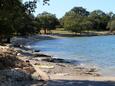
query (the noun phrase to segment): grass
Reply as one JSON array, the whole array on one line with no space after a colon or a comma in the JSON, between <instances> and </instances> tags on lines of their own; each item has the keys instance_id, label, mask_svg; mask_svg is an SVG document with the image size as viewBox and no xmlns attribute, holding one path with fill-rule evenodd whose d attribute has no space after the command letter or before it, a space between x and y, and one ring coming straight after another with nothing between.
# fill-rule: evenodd
<instances>
[{"instance_id":1,"label":"grass","mask_svg":"<svg viewBox=\"0 0 115 86\"><path fill-rule=\"evenodd\" d=\"M75 34L73 32L65 31L64 28L56 28L56 30L52 30L52 33L57 34Z\"/></svg>"},{"instance_id":2,"label":"grass","mask_svg":"<svg viewBox=\"0 0 115 86\"><path fill-rule=\"evenodd\" d=\"M57 34L64 35L77 35L75 34L80 35L109 35L111 33L108 31L85 31L81 33L83 34L71 32L63 30L65 29L63 28L56 28L55 30L51 30L51 31L47 33ZM44 33L43 29L42 31L41 29L41 33Z\"/></svg>"}]
</instances>

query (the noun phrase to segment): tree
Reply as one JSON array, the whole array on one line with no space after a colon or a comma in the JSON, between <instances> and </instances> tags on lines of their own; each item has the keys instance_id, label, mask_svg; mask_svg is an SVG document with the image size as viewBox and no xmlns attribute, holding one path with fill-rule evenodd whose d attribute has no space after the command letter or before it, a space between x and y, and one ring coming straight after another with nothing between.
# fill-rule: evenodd
<instances>
[{"instance_id":1,"label":"tree","mask_svg":"<svg viewBox=\"0 0 115 86\"><path fill-rule=\"evenodd\" d=\"M8 38L8 39L15 34L16 36L16 34L20 35L19 34L21 35L24 34L22 35L26 34L30 34L34 32L36 32L35 29L36 25L34 24L35 19L30 17L35 10L36 6L37 0L35 0L29 1L24 4L23 5L21 1L23 0L0 0L0 28L1 26L0 30L0 34L1 42L3 38ZM47 2L49 0L42 0Z\"/></svg>"},{"instance_id":2,"label":"tree","mask_svg":"<svg viewBox=\"0 0 115 86\"><path fill-rule=\"evenodd\" d=\"M109 16L111 20L115 20L115 14L113 12L109 12L108 15Z\"/></svg>"},{"instance_id":3,"label":"tree","mask_svg":"<svg viewBox=\"0 0 115 86\"><path fill-rule=\"evenodd\" d=\"M14 22L15 18L17 18L20 14L20 12L23 13L21 12L23 7L22 8L22 4L20 0L12 0L14 1L8 0L0 0L0 23L1 21L0 26L1 27L0 30L1 28L0 33L0 37L2 41L2 38L8 38L8 41L11 35L12 37L12 33L13 34L15 30L14 26Z\"/></svg>"},{"instance_id":4,"label":"tree","mask_svg":"<svg viewBox=\"0 0 115 86\"><path fill-rule=\"evenodd\" d=\"M59 23L59 22L55 15L47 12L44 12L40 14L37 16L38 24L40 22L41 23L41 27L44 31L45 35L49 29L50 30L56 29L56 25L60 24Z\"/></svg>"},{"instance_id":5,"label":"tree","mask_svg":"<svg viewBox=\"0 0 115 86\"><path fill-rule=\"evenodd\" d=\"M75 7L70 10L74 12L78 15L81 16L88 16L89 14L89 13L85 8L81 7Z\"/></svg>"},{"instance_id":6,"label":"tree","mask_svg":"<svg viewBox=\"0 0 115 86\"><path fill-rule=\"evenodd\" d=\"M88 13L90 12L86 11L87 10L81 7L75 7L72 9L68 12L67 12L63 18L63 21L65 30L72 31L72 32L76 32L77 34L77 32L82 33L80 32L84 31L84 27L82 26L83 24L84 17L85 18L90 14Z\"/></svg>"},{"instance_id":7,"label":"tree","mask_svg":"<svg viewBox=\"0 0 115 86\"><path fill-rule=\"evenodd\" d=\"M111 20L113 21L108 22L107 28L111 31L109 32L113 32L115 29L115 20Z\"/></svg>"},{"instance_id":8,"label":"tree","mask_svg":"<svg viewBox=\"0 0 115 86\"><path fill-rule=\"evenodd\" d=\"M24 8L25 6L26 12L27 14L31 14L32 13L36 11L34 10L38 7L36 6L37 0L32 0L34 1L26 1L24 4Z\"/></svg>"},{"instance_id":9,"label":"tree","mask_svg":"<svg viewBox=\"0 0 115 86\"><path fill-rule=\"evenodd\" d=\"M110 17L102 11L100 10L96 10L92 12L91 12L89 16L88 15L89 20L93 23L93 29L96 30L100 31L101 30L106 30L106 28L107 24L110 19Z\"/></svg>"},{"instance_id":10,"label":"tree","mask_svg":"<svg viewBox=\"0 0 115 86\"><path fill-rule=\"evenodd\" d=\"M57 27L62 28L64 27L64 20L65 19L61 18L59 20L59 26Z\"/></svg>"},{"instance_id":11,"label":"tree","mask_svg":"<svg viewBox=\"0 0 115 86\"><path fill-rule=\"evenodd\" d=\"M79 32L80 30L79 23L78 25L79 19L78 21L77 16L75 12L71 11L67 13L66 14L64 17L64 29L72 32Z\"/></svg>"},{"instance_id":12,"label":"tree","mask_svg":"<svg viewBox=\"0 0 115 86\"><path fill-rule=\"evenodd\" d=\"M87 17L85 18L84 19L81 23L81 28L82 26L83 31L88 31L93 30L93 22L91 22Z\"/></svg>"},{"instance_id":13,"label":"tree","mask_svg":"<svg viewBox=\"0 0 115 86\"><path fill-rule=\"evenodd\" d=\"M39 29L38 25L36 23L35 19L33 15L27 15L23 16L23 19L18 19L20 20L16 21L17 25L15 23L15 25L19 27L16 29L16 31L17 35L20 36L24 36L34 34L38 31L40 31L37 29Z\"/></svg>"}]
</instances>

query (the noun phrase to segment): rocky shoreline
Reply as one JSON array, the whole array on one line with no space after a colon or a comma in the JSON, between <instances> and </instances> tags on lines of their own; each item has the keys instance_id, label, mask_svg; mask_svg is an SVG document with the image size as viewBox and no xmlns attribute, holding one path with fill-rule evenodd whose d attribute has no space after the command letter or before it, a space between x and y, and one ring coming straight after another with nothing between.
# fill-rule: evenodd
<instances>
[{"instance_id":1,"label":"rocky shoreline","mask_svg":"<svg viewBox=\"0 0 115 86\"><path fill-rule=\"evenodd\" d=\"M16 49L14 47L4 46L0 46L0 86L30 86L34 84L39 84L41 86L46 82L42 81L41 80L41 79L39 75L40 74L37 74L35 75L36 72L34 68L30 63L28 60L21 59L21 58L18 54L22 51L18 50L14 50ZM37 75L37 79L35 78Z\"/></svg>"},{"instance_id":2,"label":"rocky shoreline","mask_svg":"<svg viewBox=\"0 0 115 86\"><path fill-rule=\"evenodd\" d=\"M36 41L41 40L36 37L32 38L30 40L30 38L25 41L23 38L23 40L19 38L18 41L16 40L11 44L9 44L5 46L0 46L0 86L51 86L49 85L48 84L49 80L67 80L65 79L74 80L94 80L94 76L95 78L95 80L106 80L107 78L100 79L98 78L102 77L99 73L97 69L92 67L93 68L88 68L77 65L72 64L69 62L63 59L57 59L52 57L52 56L41 53L39 50L34 50L30 48L24 46L31 40L35 40L32 42ZM115 80L114 78L110 78L109 80ZM45 38L46 40L47 38L47 37ZM52 38L50 37L49 37L48 38ZM21 40L21 44L20 42ZM54 84L53 86L55 86ZM59 86L58 84L57 86Z\"/></svg>"}]
</instances>

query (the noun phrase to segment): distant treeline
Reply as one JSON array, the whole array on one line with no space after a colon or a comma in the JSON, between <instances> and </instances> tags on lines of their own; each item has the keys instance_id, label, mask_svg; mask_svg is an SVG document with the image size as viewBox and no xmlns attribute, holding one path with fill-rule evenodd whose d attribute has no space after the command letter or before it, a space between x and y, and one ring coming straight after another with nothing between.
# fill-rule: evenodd
<instances>
[{"instance_id":1,"label":"distant treeline","mask_svg":"<svg viewBox=\"0 0 115 86\"><path fill-rule=\"evenodd\" d=\"M54 29L56 29L56 27L60 27L65 29L64 30L70 31L72 32L79 33L91 31L109 31L111 32L115 30L115 14L111 12L107 13L104 12L100 10L95 10L91 12L87 11L85 8L81 7L76 7L72 8L69 12L66 12L64 16L62 18L58 19L57 19L55 15L47 12L42 12L44 13L38 14L38 16L36 18L37 22L39 25L40 29L43 29L45 34L46 33L48 33L46 32Z\"/></svg>"},{"instance_id":2,"label":"distant treeline","mask_svg":"<svg viewBox=\"0 0 115 86\"><path fill-rule=\"evenodd\" d=\"M104 12L100 10L95 10L92 12L87 11L85 8L81 7L75 7L73 8L68 12L64 15L64 17L60 19L60 23L65 29L66 30L74 32L80 32L80 33L84 31L93 31L91 30L96 31L104 31L108 30L112 32L113 31L115 30L115 14L111 12L107 13Z\"/></svg>"}]
</instances>

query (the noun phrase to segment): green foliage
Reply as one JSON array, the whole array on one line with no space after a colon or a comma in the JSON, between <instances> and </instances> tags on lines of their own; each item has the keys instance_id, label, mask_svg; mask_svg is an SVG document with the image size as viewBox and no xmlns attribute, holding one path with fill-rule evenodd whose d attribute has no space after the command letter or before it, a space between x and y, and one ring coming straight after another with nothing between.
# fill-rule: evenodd
<instances>
[{"instance_id":1,"label":"green foliage","mask_svg":"<svg viewBox=\"0 0 115 86\"><path fill-rule=\"evenodd\" d=\"M59 28L63 28L64 24L64 18L60 18L59 21L59 25L58 26Z\"/></svg>"},{"instance_id":2,"label":"green foliage","mask_svg":"<svg viewBox=\"0 0 115 86\"><path fill-rule=\"evenodd\" d=\"M93 22L91 22L88 18L84 18L84 19L81 23L82 30L85 31L89 31L93 29Z\"/></svg>"},{"instance_id":3,"label":"green foliage","mask_svg":"<svg viewBox=\"0 0 115 86\"><path fill-rule=\"evenodd\" d=\"M115 20L111 20L113 21L108 22L107 28L112 32L113 31L115 31Z\"/></svg>"},{"instance_id":4,"label":"green foliage","mask_svg":"<svg viewBox=\"0 0 115 86\"><path fill-rule=\"evenodd\" d=\"M25 4L21 4L23 3L21 1L23 0L0 0L0 38L3 39L1 38L5 38L9 37L8 38L14 35L27 35L32 34L36 32L37 29L38 31L38 27L35 23L35 19L32 15L32 14L34 11L36 7L36 0L34 0Z\"/></svg>"},{"instance_id":5,"label":"green foliage","mask_svg":"<svg viewBox=\"0 0 115 86\"><path fill-rule=\"evenodd\" d=\"M8 0L1 0L0 3L0 37L1 39L5 37L9 37L14 33L15 29L14 24L15 26L15 20L20 14L20 12L24 11L22 9L22 5L20 1L21 0L12 0L14 1ZM18 13L17 11L18 9Z\"/></svg>"},{"instance_id":6,"label":"green foliage","mask_svg":"<svg viewBox=\"0 0 115 86\"><path fill-rule=\"evenodd\" d=\"M36 6L37 0L32 0L34 1L26 1L24 4L24 8L25 6L26 12L27 14L31 14L32 13L36 11L34 10L38 7Z\"/></svg>"},{"instance_id":7,"label":"green foliage","mask_svg":"<svg viewBox=\"0 0 115 86\"><path fill-rule=\"evenodd\" d=\"M106 30L106 28L107 24L110 19L110 17L102 11L100 10L96 10L92 12L91 12L89 16L90 21L93 22L93 29L96 30L100 30L98 31L102 30Z\"/></svg>"},{"instance_id":8,"label":"green foliage","mask_svg":"<svg viewBox=\"0 0 115 86\"><path fill-rule=\"evenodd\" d=\"M110 21L110 19L114 19L114 14L107 14L100 10L96 10L90 13L91 12L89 12L85 9L81 7L74 7L74 8L70 10L70 11L66 13L64 17L62 18L63 20L63 25L65 29L66 30L74 32L80 32L92 30L101 31L101 30L103 31L108 29L106 29L108 21Z\"/></svg>"},{"instance_id":9,"label":"green foliage","mask_svg":"<svg viewBox=\"0 0 115 86\"><path fill-rule=\"evenodd\" d=\"M44 29L44 33L47 33L47 30L51 30L56 29L56 25L60 24L59 23L59 22L55 15L50 13L44 12L40 14L39 14L36 19L37 19L38 23L42 24L41 25L41 29L42 27Z\"/></svg>"},{"instance_id":10,"label":"green foliage","mask_svg":"<svg viewBox=\"0 0 115 86\"><path fill-rule=\"evenodd\" d=\"M70 10L74 12L78 15L81 16L88 16L90 14L88 13L90 12L86 11L87 10L82 7L75 7Z\"/></svg>"},{"instance_id":11,"label":"green foliage","mask_svg":"<svg viewBox=\"0 0 115 86\"><path fill-rule=\"evenodd\" d=\"M85 25L84 20L86 17L87 16L89 15L89 12L84 9L85 8L79 7L74 7L74 8L70 10L70 11L66 13L63 19L65 31L66 30L74 32L77 32L75 33L79 32L82 33L80 32L86 29L83 27L83 25L84 23ZM87 24L87 26L88 26L88 25Z\"/></svg>"}]
</instances>

